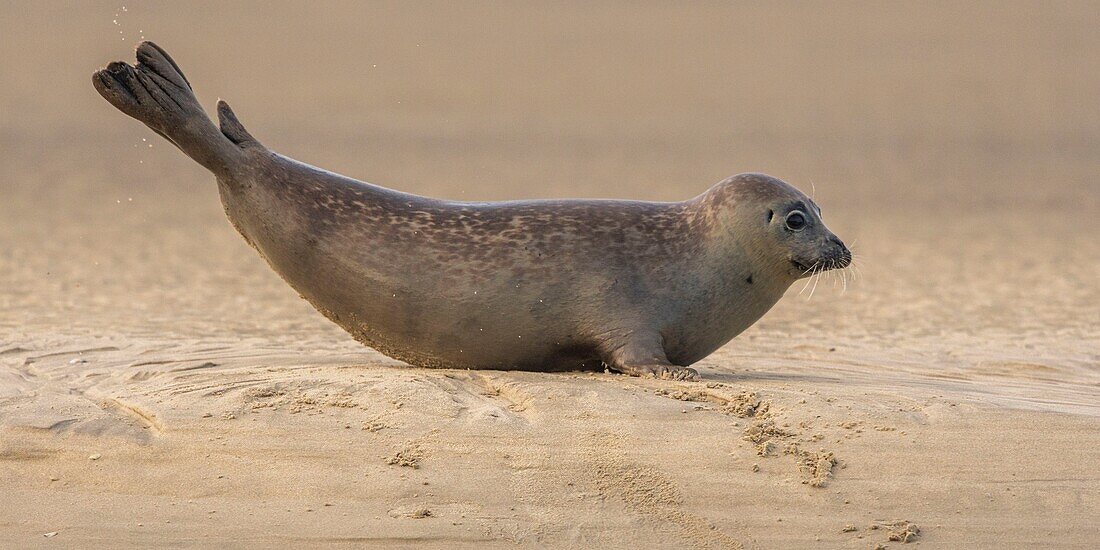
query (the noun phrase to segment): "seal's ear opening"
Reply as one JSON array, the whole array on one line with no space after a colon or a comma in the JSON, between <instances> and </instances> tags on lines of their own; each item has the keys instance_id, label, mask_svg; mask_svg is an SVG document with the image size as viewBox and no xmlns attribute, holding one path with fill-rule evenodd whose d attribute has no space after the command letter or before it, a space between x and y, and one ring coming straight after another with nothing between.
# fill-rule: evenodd
<instances>
[{"instance_id":1,"label":"seal's ear opening","mask_svg":"<svg viewBox=\"0 0 1100 550\"><path fill-rule=\"evenodd\" d=\"M774 216L774 214L773 210L769 209L767 215L767 221L769 224L772 220Z\"/></svg>"}]
</instances>

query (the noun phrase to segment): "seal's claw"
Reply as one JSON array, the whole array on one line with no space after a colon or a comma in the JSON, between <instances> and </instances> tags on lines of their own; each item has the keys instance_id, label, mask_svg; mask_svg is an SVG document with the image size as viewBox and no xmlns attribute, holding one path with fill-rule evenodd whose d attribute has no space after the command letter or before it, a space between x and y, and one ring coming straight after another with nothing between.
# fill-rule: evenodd
<instances>
[{"instance_id":1,"label":"seal's claw","mask_svg":"<svg viewBox=\"0 0 1100 550\"><path fill-rule=\"evenodd\" d=\"M694 369L676 366L666 366L662 378L673 380L679 380L686 381L698 379L698 372Z\"/></svg>"},{"instance_id":2,"label":"seal's claw","mask_svg":"<svg viewBox=\"0 0 1100 550\"><path fill-rule=\"evenodd\" d=\"M667 365L652 364L650 365L623 365L615 369L624 374L644 378L651 378L660 379L667 378Z\"/></svg>"},{"instance_id":3,"label":"seal's claw","mask_svg":"<svg viewBox=\"0 0 1100 550\"><path fill-rule=\"evenodd\" d=\"M618 370L628 375L649 378L668 380L694 380L698 379L698 373L695 369L671 365L654 364L650 365L643 365L625 366Z\"/></svg>"},{"instance_id":4,"label":"seal's claw","mask_svg":"<svg viewBox=\"0 0 1100 550\"><path fill-rule=\"evenodd\" d=\"M687 381L698 380L699 376L698 372L694 369L685 367L677 367L677 373L679 377L678 379Z\"/></svg>"}]
</instances>

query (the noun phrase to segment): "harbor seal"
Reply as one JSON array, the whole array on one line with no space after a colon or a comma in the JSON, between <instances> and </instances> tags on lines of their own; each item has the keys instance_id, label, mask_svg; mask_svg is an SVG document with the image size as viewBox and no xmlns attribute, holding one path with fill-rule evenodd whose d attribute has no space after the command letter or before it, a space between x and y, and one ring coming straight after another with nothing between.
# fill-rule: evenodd
<instances>
[{"instance_id":1,"label":"harbor seal","mask_svg":"<svg viewBox=\"0 0 1100 550\"><path fill-rule=\"evenodd\" d=\"M224 100L218 103L219 126L206 116L182 71L166 52L149 41L136 47L137 65L115 62L93 74L94 88L115 107L142 122L215 174L222 203L230 222L280 276L319 311L363 343L391 357L417 366L548 371L606 368L631 375L681 379L697 377L689 367L739 334L771 308L794 281L816 270L845 267L851 260L849 249L822 223L820 209L811 199L784 181L757 173L728 177L693 199L670 203L623 200L536 200L497 202L454 202L408 194L337 175L274 153L250 135Z\"/></svg>"}]
</instances>

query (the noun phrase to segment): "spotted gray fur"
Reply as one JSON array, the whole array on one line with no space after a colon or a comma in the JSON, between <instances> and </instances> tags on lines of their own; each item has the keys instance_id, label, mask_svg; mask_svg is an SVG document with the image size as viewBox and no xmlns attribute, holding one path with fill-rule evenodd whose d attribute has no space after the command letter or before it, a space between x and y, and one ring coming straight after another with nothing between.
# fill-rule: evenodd
<instances>
[{"instance_id":1,"label":"spotted gray fur","mask_svg":"<svg viewBox=\"0 0 1100 550\"><path fill-rule=\"evenodd\" d=\"M628 374L689 378L696 372L686 367L712 352L759 319L812 264L842 267L851 259L846 247L820 222L820 213L809 198L783 181L756 173L730 177L693 199L671 203L613 200L551 200L496 202L453 202L412 195L350 179L280 156L260 144L243 126L225 102L218 102L219 128L207 118L177 64L158 46L146 41L138 46L136 67L116 61L93 75L94 86L114 106L152 128L216 175L227 216L250 245L305 299L364 344L414 365L457 368L555 370L609 367ZM785 216L800 204L809 223L799 232L781 226Z\"/></svg>"}]
</instances>

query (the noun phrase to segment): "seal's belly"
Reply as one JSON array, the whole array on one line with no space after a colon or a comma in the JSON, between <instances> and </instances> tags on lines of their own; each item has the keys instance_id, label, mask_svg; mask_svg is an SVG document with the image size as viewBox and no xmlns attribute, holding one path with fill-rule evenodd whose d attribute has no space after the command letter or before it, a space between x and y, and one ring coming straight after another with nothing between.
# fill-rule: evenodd
<instances>
[{"instance_id":1,"label":"seal's belly","mask_svg":"<svg viewBox=\"0 0 1100 550\"><path fill-rule=\"evenodd\" d=\"M580 370L593 367L599 362L596 347L572 335L519 322L508 322L508 311L485 311L483 315L455 316L438 321L422 318L416 323L405 317L348 311L342 313L318 306L320 310L360 341L386 355L419 366L488 369L560 370ZM404 305L398 309L402 314L416 307ZM432 308L442 315L444 308Z\"/></svg>"},{"instance_id":2,"label":"seal's belly","mask_svg":"<svg viewBox=\"0 0 1100 550\"><path fill-rule=\"evenodd\" d=\"M458 283L417 276L362 278L334 293L321 269L309 277L286 279L316 308L363 343L391 357L419 366L491 369L571 370L593 368L599 363L597 353L589 338L574 321L568 308L557 308L530 284L527 292L517 291L513 285L482 286L461 292L445 291L440 287Z\"/></svg>"}]
</instances>

